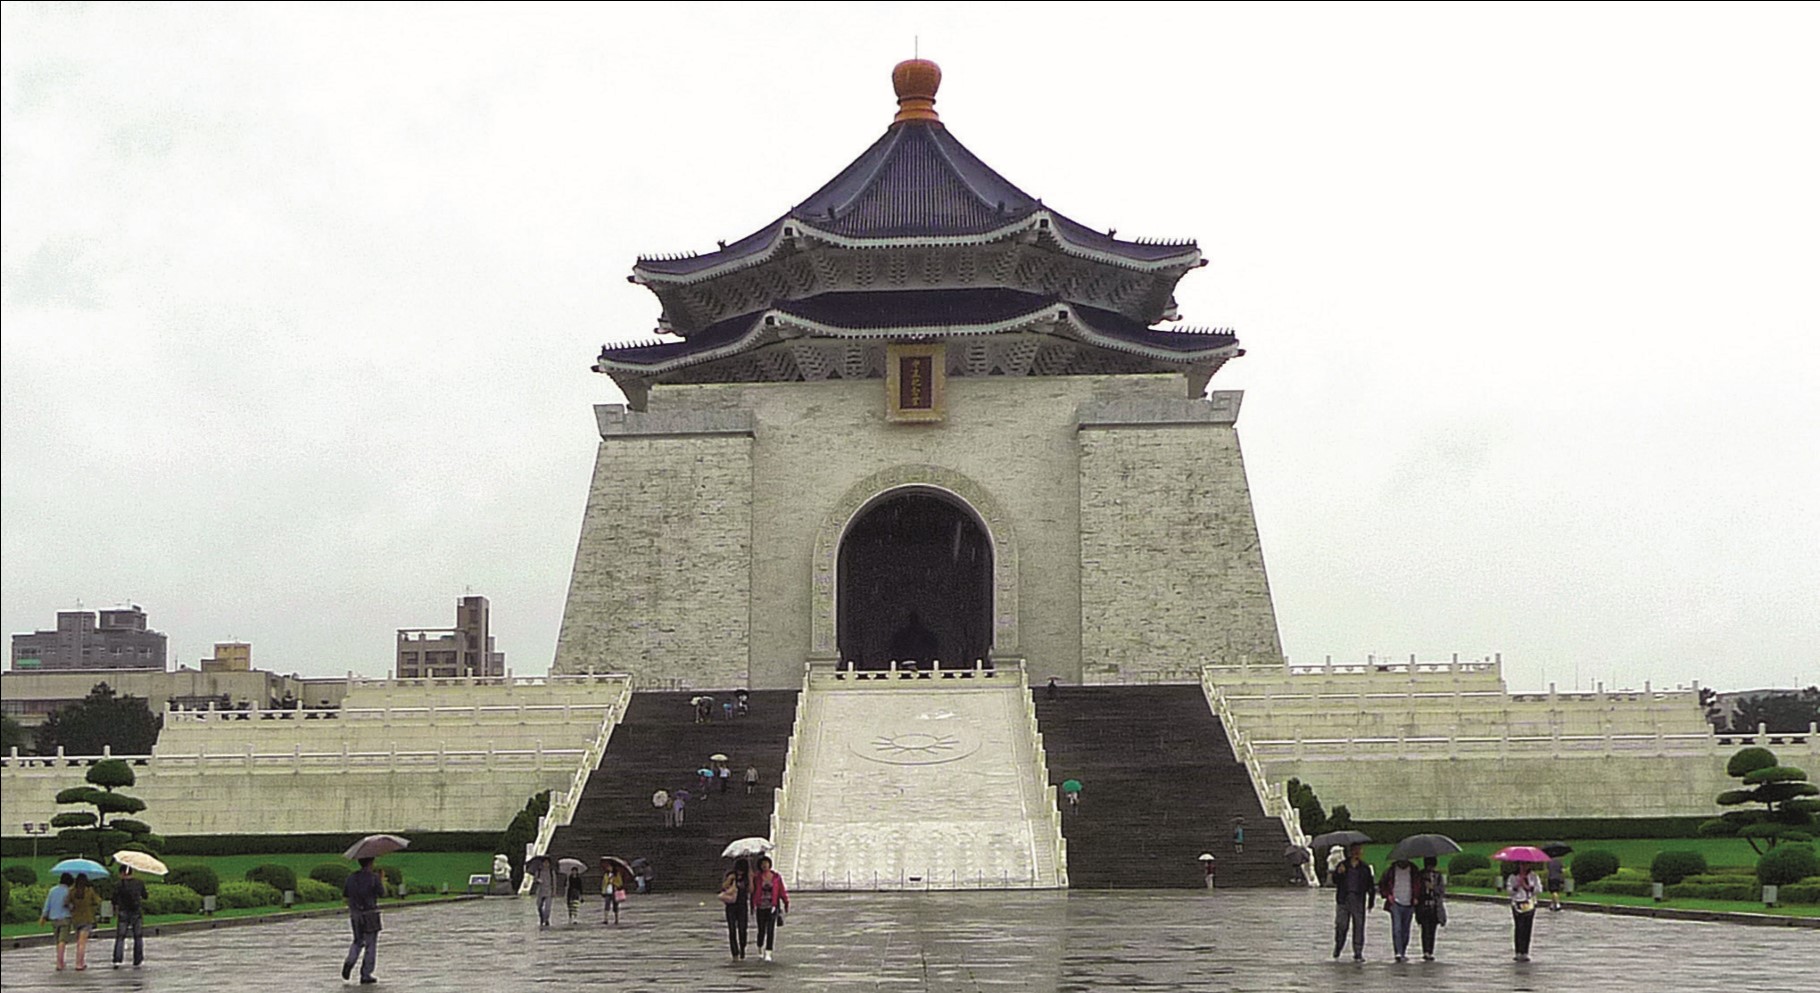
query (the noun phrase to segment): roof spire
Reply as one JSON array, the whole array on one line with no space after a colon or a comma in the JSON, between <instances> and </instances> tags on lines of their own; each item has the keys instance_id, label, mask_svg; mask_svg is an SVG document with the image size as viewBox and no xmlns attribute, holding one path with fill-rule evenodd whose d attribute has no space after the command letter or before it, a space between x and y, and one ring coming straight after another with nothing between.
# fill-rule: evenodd
<instances>
[{"instance_id":1,"label":"roof spire","mask_svg":"<svg viewBox=\"0 0 1820 993\"><path fill-rule=\"evenodd\" d=\"M940 118L934 107L936 93L941 81L941 71L933 61L916 58L899 63L892 72L892 79L899 106L893 124L916 121L940 124Z\"/></svg>"}]
</instances>

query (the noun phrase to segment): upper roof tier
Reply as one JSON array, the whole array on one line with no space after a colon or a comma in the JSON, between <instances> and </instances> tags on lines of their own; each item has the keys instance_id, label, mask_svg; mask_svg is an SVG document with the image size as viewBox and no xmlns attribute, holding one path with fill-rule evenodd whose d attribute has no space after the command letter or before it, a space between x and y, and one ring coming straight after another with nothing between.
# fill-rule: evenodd
<instances>
[{"instance_id":1,"label":"upper roof tier","mask_svg":"<svg viewBox=\"0 0 1820 993\"><path fill-rule=\"evenodd\" d=\"M905 288L965 287L975 266L928 264L931 251L964 256L999 248L999 255L1055 256L1004 266L991 282L1041 294L1080 298L1076 302L1112 310L1144 323L1174 318L1173 287L1183 274L1203 262L1194 242L1127 241L1090 228L1055 212L986 165L945 129L933 107L940 74L933 63L913 59L893 72L900 110L887 131L838 175L775 221L754 233L706 254L639 258L631 279L650 287L664 303L664 326L682 335L779 299L867 287L841 284L840 272L855 250L909 256L907 267L936 275L914 280ZM791 258L813 253L828 256L805 265Z\"/></svg>"}]
</instances>

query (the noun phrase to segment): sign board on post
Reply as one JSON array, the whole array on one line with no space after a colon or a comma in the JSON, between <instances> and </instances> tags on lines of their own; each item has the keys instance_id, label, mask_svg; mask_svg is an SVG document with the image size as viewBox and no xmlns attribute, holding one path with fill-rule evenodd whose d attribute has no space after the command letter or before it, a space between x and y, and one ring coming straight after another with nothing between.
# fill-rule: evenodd
<instances>
[{"instance_id":1,"label":"sign board on post","mask_svg":"<svg viewBox=\"0 0 1820 993\"><path fill-rule=\"evenodd\" d=\"M945 346L940 343L927 344L892 344L887 346L886 390L888 422L918 423L941 422L944 416L945 368Z\"/></svg>"}]
</instances>

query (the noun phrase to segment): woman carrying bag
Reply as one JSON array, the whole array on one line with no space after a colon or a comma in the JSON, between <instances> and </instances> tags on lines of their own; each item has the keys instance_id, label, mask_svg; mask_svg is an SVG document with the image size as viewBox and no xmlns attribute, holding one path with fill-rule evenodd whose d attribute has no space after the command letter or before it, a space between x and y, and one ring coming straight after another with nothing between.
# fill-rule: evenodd
<instances>
[{"instance_id":1,"label":"woman carrying bag","mask_svg":"<svg viewBox=\"0 0 1820 993\"><path fill-rule=\"evenodd\" d=\"M761 856L758 862L758 870L751 882L751 901L757 915L758 927L758 943L761 948L763 961L772 961L776 925L780 924L789 907L789 898L783 880L772 868L772 860L767 856Z\"/></svg>"},{"instance_id":2,"label":"woman carrying bag","mask_svg":"<svg viewBox=\"0 0 1820 993\"><path fill-rule=\"evenodd\" d=\"M718 898L723 903L731 955L734 960L744 960L748 941L748 902L751 898L750 887L750 872L747 859L742 857L736 860L731 871L724 876Z\"/></svg>"}]
</instances>

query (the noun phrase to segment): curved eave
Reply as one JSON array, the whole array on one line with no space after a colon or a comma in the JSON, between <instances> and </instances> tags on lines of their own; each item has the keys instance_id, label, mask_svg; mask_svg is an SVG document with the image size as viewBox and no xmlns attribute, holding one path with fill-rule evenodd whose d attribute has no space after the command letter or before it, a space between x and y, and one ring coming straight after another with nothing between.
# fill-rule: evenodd
<instances>
[{"instance_id":1,"label":"curved eave","mask_svg":"<svg viewBox=\"0 0 1820 993\"><path fill-rule=\"evenodd\" d=\"M1172 348L1140 341L1099 328L1076 308L1064 305L1047 305L1013 317L986 323L907 325L890 327L852 328L809 319L774 309L750 316L746 328L724 343L696 349L681 348L672 356L653 362L631 362L614 359L614 349L604 349L593 371L609 374L622 373L651 378L742 353L774 341L802 337L826 340L870 340L984 337L1027 330L1051 322L1067 328L1071 337L1085 344L1184 366L1225 360L1244 354L1233 334L1222 332L1161 332L1175 336L1205 334L1209 341L1206 348ZM619 351L661 346L623 346ZM683 342L663 344L686 346Z\"/></svg>"},{"instance_id":2,"label":"curved eave","mask_svg":"<svg viewBox=\"0 0 1820 993\"><path fill-rule=\"evenodd\" d=\"M906 247L944 247L978 245L1034 235L1051 243L1062 253L1114 267L1150 272L1194 268L1203 258L1196 244L1152 245L1139 242L1112 242L1116 246L1128 245L1144 254L1166 252L1153 258L1136 258L1109 248L1091 245L1083 234L1092 230L1044 208L1011 220L1003 226L976 233L877 237L842 235L789 215L741 242L751 244L742 250L739 244L709 255L675 259L640 260L634 267L631 280L642 285L684 286L709 281L732 272L765 264L780 254L786 244L802 238L835 247L859 249L884 249Z\"/></svg>"}]
</instances>

